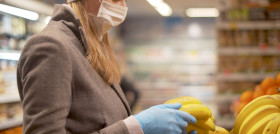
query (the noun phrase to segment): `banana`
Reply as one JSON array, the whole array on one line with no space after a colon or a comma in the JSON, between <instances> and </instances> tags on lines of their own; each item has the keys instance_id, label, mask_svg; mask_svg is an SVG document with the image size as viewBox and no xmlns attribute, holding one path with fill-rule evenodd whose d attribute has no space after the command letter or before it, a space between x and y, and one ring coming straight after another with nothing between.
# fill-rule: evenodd
<instances>
[{"instance_id":1,"label":"banana","mask_svg":"<svg viewBox=\"0 0 280 134\"><path fill-rule=\"evenodd\" d=\"M280 109L274 105L264 105L262 106L257 108L243 120L243 121L239 130L239 133L243 132L247 132L248 128L252 128L250 127L254 124L253 123L257 122L263 118L264 117L273 113L280 113Z\"/></svg>"},{"instance_id":2,"label":"banana","mask_svg":"<svg viewBox=\"0 0 280 134\"><path fill-rule=\"evenodd\" d=\"M242 132L239 134L260 134L264 131L263 130L268 122L277 116L280 116L280 113L275 113L271 114L254 123L251 128L247 128L250 130L247 132Z\"/></svg>"},{"instance_id":3,"label":"banana","mask_svg":"<svg viewBox=\"0 0 280 134\"><path fill-rule=\"evenodd\" d=\"M275 95L271 95L279 100L280 100L280 94L273 94ZM280 93L280 92L279 91L279 93Z\"/></svg>"},{"instance_id":4,"label":"banana","mask_svg":"<svg viewBox=\"0 0 280 134\"><path fill-rule=\"evenodd\" d=\"M229 134L229 132L225 129L221 127L217 126L215 126L215 131L204 130L197 127L191 124L187 127L187 132L189 133L194 130L197 131L197 134Z\"/></svg>"},{"instance_id":5,"label":"banana","mask_svg":"<svg viewBox=\"0 0 280 134\"><path fill-rule=\"evenodd\" d=\"M267 95L256 98L252 101L243 108L239 114L235 122L234 129L233 127L232 134L239 134L239 130L242 123L248 115L252 113L256 108L265 105L274 105L280 108L280 95Z\"/></svg>"},{"instance_id":6,"label":"banana","mask_svg":"<svg viewBox=\"0 0 280 134\"><path fill-rule=\"evenodd\" d=\"M163 104L177 103L181 103L182 105L182 106L179 110L186 112L194 116L198 120L205 120L211 117L212 115L212 113L208 107L201 104L201 103L197 98L188 96L182 96L168 101ZM214 120L214 117L213 118Z\"/></svg>"},{"instance_id":7,"label":"banana","mask_svg":"<svg viewBox=\"0 0 280 134\"><path fill-rule=\"evenodd\" d=\"M212 114L209 108L206 106L199 104L189 104L187 105L183 105L179 110L186 112L192 115L198 120L204 120L209 119L212 115Z\"/></svg>"},{"instance_id":8,"label":"banana","mask_svg":"<svg viewBox=\"0 0 280 134\"><path fill-rule=\"evenodd\" d=\"M164 103L164 104L177 103L181 103L182 105L193 104L201 104L201 103L197 98L188 96L183 96L181 97L175 98Z\"/></svg>"},{"instance_id":9,"label":"banana","mask_svg":"<svg viewBox=\"0 0 280 134\"><path fill-rule=\"evenodd\" d=\"M280 124L280 116L276 116L275 118L268 122L268 123L264 129L263 132L263 134L276 134L278 128Z\"/></svg>"},{"instance_id":10,"label":"banana","mask_svg":"<svg viewBox=\"0 0 280 134\"><path fill-rule=\"evenodd\" d=\"M276 134L280 134L280 126L279 126Z\"/></svg>"},{"instance_id":11,"label":"banana","mask_svg":"<svg viewBox=\"0 0 280 134\"><path fill-rule=\"evenodd\" d=\"M200 128L197 128L199 127L192 125L194 124L189 124L187 127L187 133L191 133L190 132L195 130L196 132L197 130L197 134L207 134L210 132L208 130L204 130Z\"/></svg>"},{"instance_id":12,"label":"banana","mask_svg":"<svg viewBox=\"0 0 280 134\"><path fill-rule=\"evenodd\" d=\"M214 123L215 123L215 117L213 115L209 118L211 118Z\"/></svg>"},{"instance_id":13,"label":"banana","mask_svg":"<svg viewBox=\"0 0 280 134\"><path fill-rule=\"evenodd\" d=\"M201 129L206 130L215 131L215 125L211 118L210 118L206 120L196 120L198 121L194 124L193 125Z\"/></svg>"},{"instance_id":14,"label":"banana","mask_svg":"<svg viewBox=\"0 0 280 134\"><path fill-rule=\"evenodd\" d=\"M215 131L210 131L209 134L229 134L229 132L225 129L221 127L217 126L215 126Z\"/></svg>"}]
</instances>

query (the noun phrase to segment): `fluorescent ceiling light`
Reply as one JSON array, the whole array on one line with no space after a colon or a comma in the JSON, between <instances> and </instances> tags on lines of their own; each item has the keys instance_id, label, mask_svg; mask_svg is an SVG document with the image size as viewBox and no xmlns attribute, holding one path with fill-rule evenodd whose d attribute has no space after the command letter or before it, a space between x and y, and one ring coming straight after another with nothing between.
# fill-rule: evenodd
<instances>
[{"instance_id":1,"label":"fluorescent ceiling light","mask_svg":"<svg viewBox=\"0 0 280 134\"><path fill-rule=\"evenodd\" d=\"M172 14L172 10L170 6L162 0L147 0L148 3L155 8L160 15L165 16L170 16Z\"/></svg>"},{"instance_id":2,"label":"fluorescent ceiling light","mask_svg":"<svg viewBox=\"0 0 280 134\"><path fill-rule=\"evenodd\" d=\"M161 14L159 15L166 16L170 16L172 14L172 10L170 6L168 4L164 3L163 3L157 7L156 6L156 10Z\"/></svg>"},{"instance_id":3,"label":"fluorescent ceiling light","mask_svg":"<svg viewBox=\"0 0 280 134\"><path fill-rule=\"evenodd\" d=\"M31 20L38 20L39 16L39 14L38 13L26 10L14 7L2 4L0 4L0 11L3 12L17 16Z\"/></svg>"},{"instance_id":4,"label":"fluorescent ceiling light","mask_svg":"<svg viewBox=\"0 0 280 134\"><path fill-rule=\"evenodd\" d=\"M10 60L17 60L15 61L19 60L21 53L19 52L5 52L1 51L0 56L1 59Z\"/></svg>"},{"instance_id":5,"label":"fluorescent ceiling light","mask_svg":"<svg viewBox=\"0 0 280 134\"><path fill-rule=\"evenodd\" d=\"M217 17L219 16L219 12L217 8L190 8L186 10L186 15L189 17Z\"/></svg>"},{"instance_id":6,"label":"fluorescent ceiling light","mask_svg":"<svg viewBox=\"0 0 280 134\"><path fill-rule=\"evenodd\" d=\"M147 0L148 3L154 7L156 7L163 3L163 0Z\"/></svg>"}]
</instances>

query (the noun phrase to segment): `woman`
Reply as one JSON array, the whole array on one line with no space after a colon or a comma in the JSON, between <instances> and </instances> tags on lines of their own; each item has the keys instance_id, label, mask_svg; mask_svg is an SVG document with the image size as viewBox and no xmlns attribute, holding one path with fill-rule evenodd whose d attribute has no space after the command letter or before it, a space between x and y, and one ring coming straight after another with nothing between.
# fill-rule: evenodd
<instances>
[{"instance_id":1,"label":"woman","mask_svg":"<svg viewBox=\"0 0 280 134\"><path fill-rule=\"evenodd\" d=\"M132 115L124 95L119 85L120 79L120 72L116 61L110 46L107 33L110 28L119 25L126 18L127 9L125 0L68 0L68 5L55 5L54 12L51 21L45 29L40 33L32 37L27 43L18 62L18 70L17 75L19 92L23 106L24 114L24 133L29 134L64 134L68 133L119 134L178 134L185 133L188 122L192 123L197 122L195 118L187 113L178 110L182 104L160 105L152 107L136 115Z\"/></svg>"}]
</instances>

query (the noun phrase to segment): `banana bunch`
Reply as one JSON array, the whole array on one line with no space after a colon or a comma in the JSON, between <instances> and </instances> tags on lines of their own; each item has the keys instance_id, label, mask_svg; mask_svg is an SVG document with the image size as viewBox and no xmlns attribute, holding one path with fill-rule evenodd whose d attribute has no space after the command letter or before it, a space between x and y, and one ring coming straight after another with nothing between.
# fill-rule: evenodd
<instances>
[{"instance_id":1,"label":"banana bunch","mask_svg":"<svg viewBox=\"0 0 280 134\"><path fill-rule=\"evenodd\" d=\"M210 133L204 133L207 134L229 134L229 132L225 129L221 127L217 126L215 126L215 131L214 132L210 131L208 132ZM197 133L200 134L205 134L203 133Z\"/></svg>"},{"instance_id":2,"label":"banana bunch","mask_svg":"<svg viewBox=\"0 0 280 134\"><path fill-rule=\"evenodd\" d=\"M234 134L280 134L280 95L266 95L255 99L245 106L241 112L239 114L235 122L235 123L233 130L229 133Z\"/></svg>"},{"instance_id":3,"label":"banana bunch","mask_svg":"<svg viewBox=\"0 0 280 134\"><path fill-rule=\"evenodd\" d=\"M179 110L186 112L194 116L197 120L198 121L194 124L189 124L187 128L187 131L188 133L194 130L196 130L198 134L228 134L228 132L224 129L215 125L215 119L210 110L207 106L201 104L201 102L196 98L188 96L182 96L184 97L179 97L168 101L163 104L177 103L181 103L182 105L182 106Z\"/></svg>"}]
</instances>

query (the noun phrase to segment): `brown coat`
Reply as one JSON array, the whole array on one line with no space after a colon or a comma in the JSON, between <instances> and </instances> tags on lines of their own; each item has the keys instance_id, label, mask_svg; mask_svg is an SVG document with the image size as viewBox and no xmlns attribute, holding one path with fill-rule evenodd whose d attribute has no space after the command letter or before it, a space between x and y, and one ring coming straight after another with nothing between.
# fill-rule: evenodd
<instances>
[{"instance_id":1,"label":"brown coat","mask_svg":"<svg viewBox=\"0 0 280 134\"><path fill-rule=\"evenodd\" d=\"M99 134L128 134L127 128L122 120L128 117L131 113L125 97L118 83L111 86L104 82L98 73L91 67L90 63L86 60L85 55L87 47L83 34L80 22L71 9L63 5L56 5L52 19L46 28L40 33L32 37L27 43L23 51L20 59L18 63L18 70L17 75L18 83L18 87L23 106L24 114L24 133L29 134L55 134L78 133L83 134L88 133Z\"/></svg>"}]
</instances>

